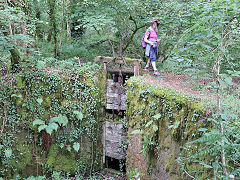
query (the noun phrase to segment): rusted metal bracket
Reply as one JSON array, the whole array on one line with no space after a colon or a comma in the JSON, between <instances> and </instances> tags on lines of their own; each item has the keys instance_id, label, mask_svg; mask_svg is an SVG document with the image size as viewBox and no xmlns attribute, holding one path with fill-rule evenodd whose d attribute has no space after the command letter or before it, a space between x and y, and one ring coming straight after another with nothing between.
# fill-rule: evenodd
<instances>
[{"instance_id":1,"label":"rusted metal bracket","mask_svg":"<svg viewBox=\"0 0 240 180\"><path fill-rule=\"evenodd\" d=\"M114 121L114 109L112 109L112 118ZM113 81L114 83L115 75L115 74L112 75Z\"/></svg>"},{"instance_id":2,"label":"rusted metal bracket","mask_svg":"<svg viewBox=\"0 0 240 180\"><path fill-rule=\"evenodd\" d=\"M123 77L120 69L118 79L118 112L120 112L121 104L121 88L123 81Z\"/></svg>"}]
</instances>

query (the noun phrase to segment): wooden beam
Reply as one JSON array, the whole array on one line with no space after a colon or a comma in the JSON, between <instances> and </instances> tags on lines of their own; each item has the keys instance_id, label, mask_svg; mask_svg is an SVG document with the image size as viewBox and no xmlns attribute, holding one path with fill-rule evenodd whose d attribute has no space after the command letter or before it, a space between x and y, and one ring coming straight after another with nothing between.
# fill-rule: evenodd
<instances>
[{"instance_id":1,"label":"wooden beam","mask_svg":"<svg viewBox=\"0 0 240 180\"><path fill-rule=\"evenodd\" d=\"M139 61L135 61L134 72L134 76L138 76L139 74Z\"/></svg>"}]
</instances>

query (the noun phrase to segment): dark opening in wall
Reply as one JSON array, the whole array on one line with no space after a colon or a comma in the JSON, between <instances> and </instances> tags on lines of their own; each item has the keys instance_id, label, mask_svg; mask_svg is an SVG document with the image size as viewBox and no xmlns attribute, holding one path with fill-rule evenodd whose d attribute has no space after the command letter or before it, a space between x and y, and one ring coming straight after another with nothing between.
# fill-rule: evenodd
<instances>
[{"instance_id":1,"label":"dark opening in wall","mask_svg":"<svg viewBox=\"0 0 240 180\"><path fill-rule=\"evenodd\" d=\"M134 76L134 74L132 73L122 73L123 81L123 86L127 80L132 76ZM110 73L110 78L113 79L114 82L118 82L119 73Z\"/></svg>"},{"instance_id":2,"label":"dark opening in wall","mask_svg":"<svg viewBox=\"0 0 240 180\"><path fill-rule=\"evenodd\" d=\"M113 158L106 156L105 157L105 167L108 168L123 172L126 172L126 164L125 166L126 161L125 159L121 159L121 160Z\"/></svg>"},{"instance_id":3,"label":"dark opening in wall","mask_svg":"<svg viewBox=\"0 0 240 180\"><path fill-rule=\"evenodd\" d=\"M116 118L120 118L118 117L122 118L126 116L126 111L124 110L120 110L119 112L116 110L108 109L104 110L109 114L110 117L110 113L112 116L114 113L114 119Z\"/></svg>"}]
</instances>

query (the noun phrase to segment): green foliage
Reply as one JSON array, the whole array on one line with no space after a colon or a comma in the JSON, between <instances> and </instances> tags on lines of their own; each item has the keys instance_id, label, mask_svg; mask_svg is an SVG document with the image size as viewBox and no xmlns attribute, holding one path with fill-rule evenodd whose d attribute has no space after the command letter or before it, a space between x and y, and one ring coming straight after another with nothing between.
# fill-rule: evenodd
<instances>
[{"instance_id":1,"label":"green foliage","mask_svg":"<svg viewBox=\"0 0 240 180\"><path fill-rule=\"evenodd\" d=\"M127 103L128 107L127 114L129 121L129 128L134 129L130 135L139 135L142 139L142 152L147 155L149 168L154 167L153 171L158 171L155 167L156 159L163 158L165 163L164 168L169 172L173 171L176 172L177 166L174 167L176 158L180 155L176 154L176 145L184 145L179 151L181 154L177 161L182 165L181 173L184 174L181 178L189 177L199 179L220 178L224 178L221 160L222 147L224 148L227 164L228 173L236 176L234 177L239 177L239 110L233 107L239 107L239 101L235 95L227 95L223 94L222 113L216 115L216 101L211 102L198 99L174 92L169 89L160 86L154 86L143 82L142 77L133 77L127 83L128 88ZM222 79L225 86L216 87L225 90L231 85L231 79L222 75ZM221 122L224 128L224 135L220 129ZM131 154L128 160L131 161ZM167 152L168 156L163 156ZM173 154L170 153L173 149ZM234 99L236 97L236 103ZM224 146L222 143L224 140Z\"/></svg>"},{"instance_id":2,"label":"green foliage","mask_svg":"<svg viewBox=\"0 0 240 180\"><path fill-rule=\"evenodd\" d=\"M137 178L135 179L143 177L143 173L140 173L138 169L136 168L132 170L127 172L127 177L130 179Z\"/></svg>"},{"instance_id":3,"label":"green foliage","mask_svg":"<svg viewBox=\"0 0 240 180\"><path fill-rule=\"evenodd\" d=\"M129 127L133 130L131 134L141 138L141 152L147 157L146 161L140 171L145 174L149 173L151 175L151 171L160 172L160 170L156 167L156 163L163 163L162 165L169 173L178 171L178 167L175 163L175 158L179 149L176 149L179 144L183 144L189 139L193 139L201 134L195 131L196 124L202 117L204 110L204 102L196 98L187 96L181 93L177 93L167 88L161 86L152 85L143 82L143 77L132 77L127 83L128 90L127 99L127 103L128 107L127 112L127 119L129 119ZM131 154L128 156L129 164L129 171L131 168L132 160L135 154ZM200 124L200 128L205 128L209 123L204 124ZM175 179L176 177L170 174L170 178ZM141 159L139 164L145 160ZM151 178L151 176L147 176L144 178ZM129 151L135 151L133 149Z\"/></svg>"},{"instance_id":4,"label":"green foliage","mask_svg":"<svg viewBox=\"0 0 240 180\"><path fill-rule=\"evenodd\" d=\"M63 152L58 146L54 145L52 145L50 149L48 158L47 163L54 171L60 171L69 172L73 175L76 169L76 163L75 158L73 153L67 152Z\"/></svg>"},{"instance_id":5,"label":"green foliage","mask_svg":"<svg viewBox=\"0 0 240 180\"><path fill-rule=\"evenodd\" d=\"M188 11L182 14L180 18L183 23L188 25L185 31L181 35L181 37L175 47L178 46L179 48L172 51L174 55L173 58L182 67L187 71L194 69L198 75L202 74L201 70L208 70L216 68L216 61L220 59L222 66L224 71L232 69L238 69L239 65L238 61L239 57L235 53L239 47L238 45L239 37L238 38L239 31L238 24L239 14L237 8L235 8L239 6L239 2L235 1L221 1L221 4L218 0L209 2L199 0L191 3L189 7Z\"/></svg>"},{"instance_id":6,"label":"green foliage","mask_svg":"<svg viewBox=\"0 0 240 180\"><path fill-rule=\"evenodd\" d=\"M30 177L29 177L25 180L43 180L47 178L44 176L38 176L36 177L32 176Z\"/></svg>"},{"instance_id":7,"label":"green foliage","mask_svg":"<svg viewBox=\"0 0 240 180\"><path fill-rule=\"evenodd\" d=\"M77 111L73 111L73 114L75 114L78 120L82 120L83 118L83 114L81 112Z\"/></svg>"},{"instance_id":8,"label":"green foliage","mask_svg":"<svg viewBox=\"0 0 240 180\"><path fill-rule=\"evenodd\" d=\"M31 173L31 168L38 165L40 170L48 174L54 170L61 170L63 174L70 172L74 175L78 161L85 165L79 166L79 175L85 175L90 169L94 170L96 165L100 168L99 159L101 149L97 149L101 141L98 137L101 130L101 121L98 115L98 110L102 101L96 81L96 76L94 77L96 70L100 69L100 66L92 63L86 63L83 67L71 69L57 69L46 67L39 69L30 69L22 71L15 75L9 74L6 76L0 89L0 123L4 125L3 133L0 135L4 142L0 148L2 164L0 166L0 176L11 177L15 176L17 173L25 177L33 174L27 174L23 175L25 168ZM21 154L24 147L19 147L14 144L14 140L17 136L18 132L27 132L25 139L25 148L26 156L22 156L15 149L16 147L21 148ZM46 131L50 136L51 143L50 148L54 145L55 153L48 153L43 149L46 145L47 139L41 131ZM3 118L5 122L5 114L7 114L7 123L1 121ZM34 155L29 154L28 150L33 151ZM69 160L69 163L61 164ZM28 165L32 160L32 166ZM15 163L20 161L19 166ZM59 161L54 161L60 157ZM23 159L26 158L24 163ZM81 153L81 156L77 155Z\"/></svg>"},{"instance_id":9,"label":"green foliage","mask_svg":"<svg viewBox=\"0 0 240 180\"><path fill-rule=\"evenodd\" d=\"M54 129L56 132L58 128L61 127L66 126L68 122L68 121L67 117L60 114L60 115L56 117L52 117L47 125L44 123L46 122L39 119L35 119L33 122L33 126L38 125L39 125L38 130L40 133L42 130L46 130L47 133L51 135Z\"/></svg>"},{"instance_id":10,"label":"green foliage","mask_svg":"<svg viewBox=\"0 0 240 180\"><path fill-rule=\"evenodd\" d=\"M233 88L232 78L240 76L239 51L239 1L223 0L204 1L200 0L188 1L177 1L173 0L161 1L134 0L130 1L121 0L113 1L109 0L103 1L96 0L92 1L53 1L33 0L20 2L14 1L6 1L1 8L0 15L0 69L2 85L0 87L0 124L7 128L0 135L3 140L0 149L2 166L11 168L11 171L5 168L0 169L1 176L15 174L15 164L10 163L20 157L12 147L15 135L23 129L23 123L28 129L29 133L27 138L28 145L34 145L35 152L43 143L38 132L46 130L61 149L78 153L85 151L92 151L81 143L83 134L94 144L92 150L97 146L99 129L98 108L105 102L104 95L104 83L99 84L102 89L98 89L93 79L99 66L91 63L95 56L113 56L119 54L119 44L123 41L123 55L136 58L143 57L143 52L140 46L140 40L147 27L152 19L157 19L160 25L158 29L158 36L163 39L159 45L159 52L158 67L164 71L170 70L179 73L188 73L193 80L211 79L215 71L218 59L222 68L219 77L219 83L213 84L214 88L221 91L223 108L228 110L228 117L230 113L238 118L239 106L239 88ZM219 123L212 120L208 122L214 124L214 128L199 127L196 134L191 123L184 125L184 119L192 117L194 123L203 108L198 104L191 108L195 110L187 118L181 105L189 102L185 99L174 95L169 97L162 89L156 92L150 88L140 88L138 92L139 98L143 103L135 108L130 108L134 113L149 117L142 119L141 126L131 134L144 134L144 152L147 153L153 146L158 146L156 139L163 118L170 122L166 125L174 138L178 138L185 133L180 130L187 128L187 133L194 137L205 135L193 144L205 143L209 146L194 158L204 169L214 169L217 173L221 168L221 164L209 164L200 158L213 151L218 157L221 138L218 129ZM6 74L9 70L11 59L10 50L24 60L21 65L22 71L16 77L11 74ZM233 130L231 135L227 135L224 140L233 146L232 141L239 137L234 133L238 133L234 126L239 127L239 121L229 121L224 114L221 118L227 129ZM233 156L229 151L235 148L226 147L230 171L237 175L238 171L232 168L237 162L238 153ZM148 97L154 94L162 96L161 103L164 113L157 112L159 103ZM79 163L87 168L79 170L81 175L94 166L82 159ZM150 113L145 115L146 102L152 102ZM42 166L44 162L38 153L35 161ZM194 88L210 88L196 83ZM100 77L101 81L105 82L105 77ZM20 53L16 53L15 47L19 49ZM89 159L88 155L84 155L84 159ZM179 114L174 113L177 108ZM166 102L171 98L171 103ZM213 106L211 101L208 106Z\"/></svg>"},{"instance_id":11,"label":"green foliage","mask_svg":"<svg viewBox=\"0 0 240 180\"><path fill-rule=\"evenodd\" d=\"M77 152L78 152L80 148L80 144L78 142L74 142L73 147L73 149Z\"/></svg>"},{"instance_id":12,"label":"green foliage","mask_svg":"<svg viewBox=\"0 0 240 180\"><path fill-rule=\"evenodd\" d=\"M235 114L227 114L213 114L213 118L208 118L208 121L214 124L213 129L200 128L198 131L202 132L202 136L192 141L187 143L185 146L187 154L179 158L178 160L181 164L183 169L187 171L187 164L193 163L198 164L202 166L202 171L209 169L213 169L215 173L214 172L214 177L218 179L219 178L223 178L225 177L223 173L223 167L221 159L222 148L224 149L228 172L236 177L240 176L239 161L240 153L239 149L240 145L239 136L240 133L239 128L239 123L237 126L235 122L239 122L239 116L237 120ZM194 176L197 180L200 176L197 171L190 175ZM225 130L224 134L221 133L220 128L222 122ZM201 148L195 148L200 146L201 144ZM222 143L224 140L224 144Z\"/></svg>"}]
</instances>

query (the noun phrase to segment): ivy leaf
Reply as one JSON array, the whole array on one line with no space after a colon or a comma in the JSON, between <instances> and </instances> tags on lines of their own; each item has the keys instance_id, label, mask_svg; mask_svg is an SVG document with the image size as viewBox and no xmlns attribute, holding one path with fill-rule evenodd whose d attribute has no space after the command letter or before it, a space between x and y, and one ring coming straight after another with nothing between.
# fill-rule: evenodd
<instances>
[{"instance_id":1,"label":"ivy leaf","mask_svg":"<svg viewBox=\"0 0 240 180\"><path fill-rule=\"evenodd\" d=\"M44 125L45 123L45 122L39 119L35 119L33 122L33 126L38 125Z\"/></svg>"},{"instance_id":2,"label":"ivy leaf","mask_svg":"<svg viewBox=\"0 0 240 180\"><path fill-rule=\"evenodd\" d=\"M5 152L4 152L6 157L9 158L12 156L12 149L6 149Z\"/></svg>"},{"instance_id":3,"label":"ivy leaf","mask_svg":"<svg viewBox=\"0 0 240 180\"><path fill-rule=\"evenodd\" d=\"M39 104L40 106L42 104L43 100L42 98L39 98L36 100Z\"/></svg>"},{"instance_id":4,"label":"ivy leaf","mask_svg":"<svg viewBox=\"0 0 240 180\"><path fill-rule=\"evenodd\" d=\"M68 122L68 121L67 117L60 114L60 115L56 117L52 117L49 122L52 123L57 123L61 126L62 124L62 126L66 126Z\"/></svg>"},{"instance_id":5,"label":"ivy leaf","mask_svg":"<svg viewBox=\"0 0 240 180\"><path fill-rule=\"evenodd\" d=\"M145 93L145 90L139 90L139 94L141 94Z\"/></svg>"},{"instance_id":6,"label":"ivy leaf","mask_svg":"<svg viewBox=\"0 0 240 180\"><path fill-rule=\"evenodd\" d=\"M160 113L155 115L152 117L157 120L161 117L161 114Z\"/></svg>"},{"instance_id":7,"label":"ivy leaf","mask_svg":"<svg viewBox=\"0 0 240 180\"><path fill-rule=\"evenodd\" d=\"M80 144L78 142L74 142L73 147L73 149L77 152L78 152L80 148Z\"/></svg>"},{"instance_id":8,"label":"ivy leaf","mask_svg":"<svg viewBox=\"0 0 240 180\"><path fill-rule=\"evenodd\" d=\"M16 94L12 94L11 97L17 97L17 95Z\"/></svg>"},{"instance_id":9,"label":"ivy leaf","mask_svg":"<svg viewBox=\"0 0 240 180\"><path fill-rule=\"evenodd\" d=\"M38 132L40 132L48 126L45 124L44 125L40 125L38 128Z\"/></svg>"},{"instance_id":10,"label":"ivy leaf","mask_svg":"<svg viewBox=\"0 0 240 180\"><path fill-rule=\"evenodd\" d=\"M61 149L64 147L64 143L60 143L60 145L59 145Z\"/></svg>"},{"instance_id":11,"label":"ivy leaf","mask_svg":"<svg viewBox=\"0 0 240 180\"><path fill-rule=\"evenodd\" d=\"M145 127L149 127L153 122L152 120L148 122L145 126Z\"/></svg>"},{"instance_id":12,"label":"ivy leaf","mask_svg":"<svg viewBox=\"0 0 240 180\"><path fill-rule=\"evenodd\" d=\"M153 130L156 132L158 130L158 126L157 125L153 125Z\"/></svg>"},{"instance_id":13,"label":"ivy leaf","mask_svg":"<svg viewBox=\"0 0 240 180\"><path fill-rule=\"evenodd\" d=\"M219 79L219 82L221 86L223 89L227 88L227 85L226 84L223 80Z\"/></svg>"},{"instance_id":14,"label":"ivy leaf","mask_svg":"<svg viewBox=\"0 0 240 180\"><path fill-rule=\"evenodd\" d=\"M58 121L59 125L66 126L68 122L68 120L66 116L62 116L61 114L57 117L59 118Z\"/></svg>"},{"instance_id":15,"label":"ivy leaf","mask_svg":"<svg viewBox=\"0 0 240 180\"><path fill-rule=\"evenodd\" d=\"M51 135L53 131L53 129L49 126L46 127L46 132Z\"/></svg>"},{"instance_id":16,"label":"ivy leaf","mask_svg":"<svg viewBox=\"0 0 240 180\"><path fill-rule=\"evenodd\" d=\"M54 121L53 123L51 123L47 126L53 130L57 131L58 127L59 127L58 124L57 125Z\"/></svg>"},{"instance_id":17,"label":"ivy leaf","mask_svg":"<svg viewBox=\"0 0 240 180\"><path fill-rule=\"evenodd\" d=\"M76 116L78 120L82 120L83 119L83 115L82 112L77 111L73 111L73 112Z\"/></svg>"},{"instance_id":18,"label":"ivy leaf","mask_svg":"<svg viewBox=\"0 0 240 180\"><path fill-rule=\"evenodd\" d=\"M67 149L70 153L71 149L71 146L69 145L68 144Z\"/></svg>"},{"instance_id":19,"label":"ivy leaf","mask_svg":"<svg viewBox=\"0 0 240 180\"><path fill-rule=\"evenodd\" d=\"M143 134L142 130L138 129L133 131L132 130L131 134Z\"/></svg>"},{"instance_id":20,"label":"ivy leaf","mask_svg":"<svg viewBox=\"0 0 240 180\"><path fill-rule=\"evenodd\" d=\"M51 123L58 122L59 121L59 117L52 117L49 122Z\"/></svg>"}]
</instances>

